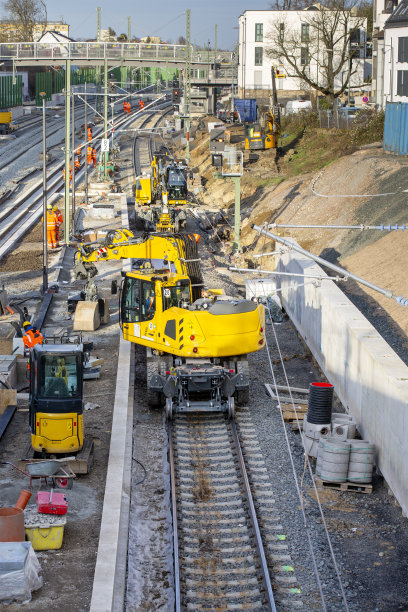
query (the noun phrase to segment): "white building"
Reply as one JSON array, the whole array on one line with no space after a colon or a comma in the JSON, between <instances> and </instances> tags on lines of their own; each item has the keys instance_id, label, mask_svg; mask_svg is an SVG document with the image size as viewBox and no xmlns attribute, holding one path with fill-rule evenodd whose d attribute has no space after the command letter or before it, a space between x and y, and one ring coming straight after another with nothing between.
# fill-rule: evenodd
<instances>
[{"instance_id":1,"label":"white building","mask_svg":"<svg viewBox=\"0 0 408 612\"><path fill-rule=\"evenodd\" d=\"M378 108L385 108L386 102L408 102L408 0L403 0L396 6L394 0L392 6L390 1L390 8L394 8L391 15L388 11L379 14L379 23L383 22L383 30L378 30L374 36L375 43L374 52L375 79L373 79L373 91L375 95L375 100ZM384 16L387 18L384 22Z\"/></svg>"},{"instance_id":2,"label":"white building","mask_svg":"<svg viewBox=\"0 0 408 612\"><path fill-rule=\"evenodd\" d=\"M324 63L324 56L325 50L322 46L310 56L308 49L311 44L313 28L311 24L312 11L322 10L321 5L312 5L306 9L290 11L270 10L245 11L239 18L239 53L238 82L239 92L242 97L249 97L261 94L260 90L271 90L271 66L273 65L285 78L277 78L277 89L288 97L312 93L309 85L296 74L289 64L285 65L270 59L265 51L272 46L271 37L275 36L278 27L284 37L291 37L298 36L299 45L296 50L298 64L305 67L312 80L318 83L324 83L324 75L321 67ZM351 78L351 86L359 86L364 84L364 80L371 73L371 67L365 59L366 21L350 15L349 20L350 28L355 24L361 24L360 28L355 32L356 52L357 59L353 59L353 67L356 71ZM346 77L347 71L346 65L336 79L336 87L340 86Z\"/></svg>"}]
</instances>

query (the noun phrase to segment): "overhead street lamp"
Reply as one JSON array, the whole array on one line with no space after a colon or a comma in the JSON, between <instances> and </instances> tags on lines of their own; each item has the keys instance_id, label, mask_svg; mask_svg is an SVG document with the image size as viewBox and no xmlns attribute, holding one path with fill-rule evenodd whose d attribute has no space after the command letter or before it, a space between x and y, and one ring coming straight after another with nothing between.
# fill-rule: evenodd
<instances>
[{"instance_id":1,"label":"overhead street lamp","mask_svg":"<svg viewBox=\"0 0 408 612\"><path fill-rule=\"evenodd\" d=\"M43 163L43 282L42 291L44 295L48 290L48 265L47 242L47 190L46 167L46 119L45 110L46 92L40 92L40 96L42 97L43 133L43 153L42 151Z\"/></svg>"}]
</instances>

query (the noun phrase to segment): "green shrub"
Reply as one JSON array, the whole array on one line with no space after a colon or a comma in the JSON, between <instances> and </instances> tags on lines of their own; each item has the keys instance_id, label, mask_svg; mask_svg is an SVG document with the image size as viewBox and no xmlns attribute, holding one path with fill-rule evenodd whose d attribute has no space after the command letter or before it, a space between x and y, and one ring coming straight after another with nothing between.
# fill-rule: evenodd
<instances>
[{"instance_id":1,"label":"green shrub","mask_svg":"<svg viewBox=\"0 0 408 612\"><path fill-rule=\"evenodd\" d=\"M351 128L348 132L348 139L350 143L357 146L379 141L383 139L384 122L385 112L372 109L363 109L356 115Z\"/></svg>"},{"instance_id":2,"label":"green shrub","mask_svg":"<svg viewBox=\"0 0 408 612\"><path fill-rule=\"evenodd\" d=\"M282 120L282 129L285 129L289 131L301 131L310 128L319 127L319 120L318 113L314 111L303 111L304 110L284 116Z\"/></svg>"}]
</instances>

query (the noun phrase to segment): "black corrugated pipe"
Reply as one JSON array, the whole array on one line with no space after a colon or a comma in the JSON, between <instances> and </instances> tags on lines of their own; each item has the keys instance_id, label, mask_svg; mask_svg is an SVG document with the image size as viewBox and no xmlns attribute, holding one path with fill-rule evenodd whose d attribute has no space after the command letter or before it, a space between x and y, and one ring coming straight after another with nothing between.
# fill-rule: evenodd
<instances>
[{"instance_id":1,"label":"black corrugated pipe","mask_svg":"<svg viewBox=\"0 0 408 612\"><path fill-rule=\"evenodd\" d=\"M330 383L318 382L312 382L309 386L309 398L307 418L308 423L319 424L330 424L331 422L333 391L333 387Z\"/></svg>"}]
</instances>

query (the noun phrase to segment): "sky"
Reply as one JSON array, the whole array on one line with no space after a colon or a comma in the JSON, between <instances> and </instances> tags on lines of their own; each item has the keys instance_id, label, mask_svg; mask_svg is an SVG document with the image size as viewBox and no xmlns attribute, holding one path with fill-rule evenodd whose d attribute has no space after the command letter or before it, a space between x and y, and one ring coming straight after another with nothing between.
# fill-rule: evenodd
<instances>
[{"instance_id":1,"label":"sky","mask_svg":"<svg viewBox=\"0 0 408 612\"><path fill-rule=\"evenodd\" d=\"M49 21L64 19L70 26L70 36L75 39L96 37L97 6L101 6L101 25L103 29L112 27L118 35L123 32L127 34L127 17L131 16L131 33L138 38L149 35L160 36L162 40L176 42L180 36L186 36L186 9L191 9L191 42L202 45L209 42L213 49L215 36L215 23L218 27L218 48L232 49L238 37L238 17L245 10L262 10L270 8L270 1L266 0L194 0L153 0L149 2L137 2L133 0L101 0L94 2L87 0L46 0Z\"/></svg>"}]
</instances>

